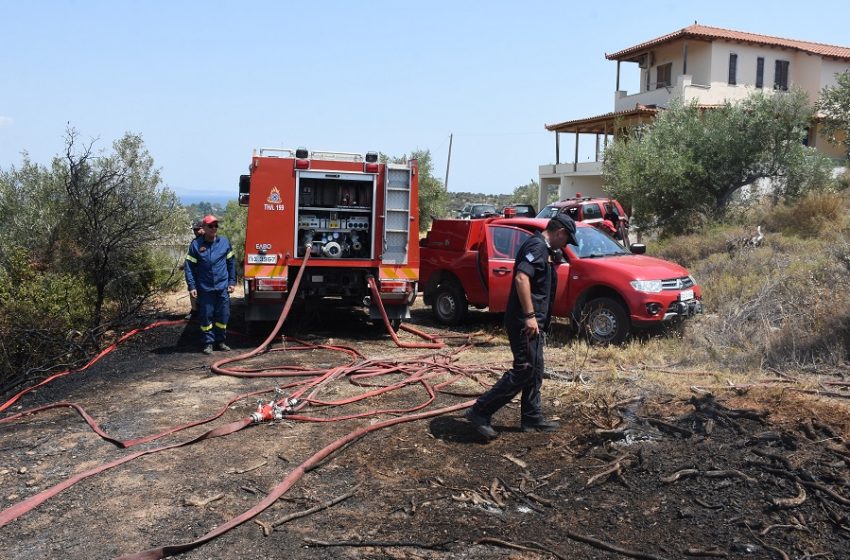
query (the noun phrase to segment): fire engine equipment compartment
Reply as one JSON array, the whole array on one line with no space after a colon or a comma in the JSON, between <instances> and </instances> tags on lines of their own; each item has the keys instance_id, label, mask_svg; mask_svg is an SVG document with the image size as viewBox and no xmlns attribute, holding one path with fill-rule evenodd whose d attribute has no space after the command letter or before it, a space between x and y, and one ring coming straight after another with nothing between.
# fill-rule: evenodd
<instances>
[{"instance_id":1,"label":"fire engine equipment compartment","mask_svg":"<svg viewBox=\"0 0 850 560\"><path fill-rule=\"evenodd\" d=\"M409 309L416 296L419 272L418 217L418 165L415 160L399 163L380 163L377 152L357 153L278 148L262 148L252 156L248 174L239 180L240 205L247 207L243 280L246 322L272 321L278 318L304 258L310 256L299 285L296 304L306 306L326 304L336 307L367 307L370 320L383 320L382 315L371 291L369 279L374 279L381 303L394 328L410 316Z\"/></svg>"},{"instance_id":2,"label":"fire engine equipment compartment","mask_svg":"<svg viewBox=\"0 0 850 560\"><path fill-rule=\"evenodd\" d=\"M374 258L372 245L373 205L376 185L373 175L315 172L300 172L298 179L297 223L298 257L303 257L309 245L312 259L353 259Z\"/></svg>"}]
</instances>

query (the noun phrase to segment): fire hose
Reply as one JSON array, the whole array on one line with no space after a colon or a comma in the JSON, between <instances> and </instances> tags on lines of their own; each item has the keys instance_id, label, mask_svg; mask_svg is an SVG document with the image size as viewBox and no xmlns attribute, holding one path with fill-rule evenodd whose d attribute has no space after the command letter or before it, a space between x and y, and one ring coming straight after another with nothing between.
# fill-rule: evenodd
<instances>
[{"instance_id":1,"label":"fire hose","mask_svg":"<svg viewBox=\"0 0 850 560\"><path fill-rule=\"evenodd\" d=\"M308 422L330 422L395 414L400 416L355 429L318 451L295 469L256 505L194 541L152 549L121 557L125 559L162 558L194 548L253 518L272 505L309 471L335 452L370 433L386 427L441 415L471 406L472 400L428 411L421 411L435 402L438 393L469 397L477 395L450 391L446 388L459 379L471 377L480 383L475 374L494 371L490 366L464 367L454 363L454 355L472 345L472 335L460 335L467 338L466 344L452 352L418 357L403 361L369 360L353 348L327 345L314 345L298 341L298 346L281 349L269 349L270 345L285 321L310 255L307 251L277 323L269 336L251 352L216 362L211 368L215 373L245 377L307 377L276 389L274 398L258 404L257 410L248 417L220 426L188 440L133 453L78 474L0 512L0 528L80 481L140 457L198 443L208 439L230 435L256 423L283 419ZM293 366L271 370L260 368L224 368L229 364L256 356L262 352L308 350L319 348L336 351L349 357L349 363L323 370ZM270 392L261 390L236 396L211 416L152 435L121 441L105 433L84 409L75 403L61 402L46 405L1 419L2 424L54 408L67 407L74 408L100 437L121 448L127 448L215 420L224 414L232 404L245 398ZM423 401L406 408L373 409L330 417L302 413L307 406L317 410L351 404L406 387L420 385L428 396ZM390 327L390 322L378 296L374 279L370 278L369 284L394 343L403 348L443 349L447 345L439 338L410 327L403 329L430 341L425 343L402 343ZM318 398L321 389L333 381L345 377L354 385L371 389L354 396L331 401ZM384 385L371 385L368 381L386 375L403 375L403 380ZM22 392L3 406L8 407L26 392ZM436 379L450 374L449 379L432 385ZM121 343L129 337L129 333L112 346ZM293 390L287 395L283 389ZM86 367L98 360L93 359Z\"/></svg>"}]
</instances>

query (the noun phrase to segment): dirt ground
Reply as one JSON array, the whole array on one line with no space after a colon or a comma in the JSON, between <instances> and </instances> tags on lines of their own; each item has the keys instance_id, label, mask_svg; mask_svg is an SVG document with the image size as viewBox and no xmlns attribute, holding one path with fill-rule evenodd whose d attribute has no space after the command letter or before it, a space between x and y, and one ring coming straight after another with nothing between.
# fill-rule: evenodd
<instances>
[{"instance_id":1,"label":"dirt ground","mask_svg":"<svg viewBox=\"0 0 850 560\"><path fill-rule=\"evenodd\" d=\"M544 381L545 411L562 422L556 433L521 433L518 428L519 408L514 402L493 418L501 437L485 443L458 412L385 428L349 445L319 464L262 514L215 539L177 557L186 559L323 558L425 559L554 558L620 559L736 558L757 559L850 558L850 492L848 432L850 417L844 400L770 388L725 390L722 375L648 372L630 366L603 372L590 368ZM4 558L110 558L155 547L192 541L255 505L303 461L330 442L374 420L364 419L327 423L285 421L253 426L231 435L145 456L81 481L0 529L0 555ZM211 415L235 395L276 386L276 378L248 379L212 374L208 366L224 356L199 354L197 325L182 324L154 329L133 337L87 371L63 377L22 398L7 414L60 400L78 402L111 434L122 440L151 434ZM247 416L257 407L254 398L235 402L220 419L126 450L98 438L71 408L56 409L0 426L0 508L5 509L76 474L140 450L188 440L212 428ZM400 350L359 312L327 311L302 316L293 329L313 342L352 345L370 358L405 359L435 351ZM457 355L459 364L493 364L492 383L510 358L496 316L474 311L465 330L482 329L496 336L490 342ZM333 414L409 406L424 400L422 387L413 386L348 406ZM305 353L264 355L253 363L297 363L327 369L343 361L335 352L319 350ZM356 394L364 389L341 379L323 388L322 399ZM237 319L230 340L235 352L253 349L262 338L240 335ZM412 322L431 333L440 331L424 308L416 307ZM462 402L469 397L441 394L429 409ZM557 370L563 349L547 348L547 365ZM472 380L451 386L461 393L482 390ZM285 516L312 508L318 511L286 521ZM713 393L690 385L717 386Z\"/></svg>"}]
</instances>

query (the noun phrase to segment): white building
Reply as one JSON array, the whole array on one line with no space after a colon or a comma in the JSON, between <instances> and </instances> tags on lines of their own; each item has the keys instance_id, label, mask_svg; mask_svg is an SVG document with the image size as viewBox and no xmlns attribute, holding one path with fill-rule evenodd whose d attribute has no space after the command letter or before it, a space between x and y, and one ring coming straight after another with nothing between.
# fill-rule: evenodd
<instances>
[{"instance_id":1,"label":"white building","mask_svg":"<svg viewBox=\"0 0 850 560\"><path fill-rule=\"evenodd\" d=\"M542 208L546 189L557 184L560 199L577 195L604 196L600 159L607 143L619 133L614 129L616 121L623 128L650 120L674 98L709 106L742 99L758 89L785 91L795 86L807 92L813 102L824 87L836 84L835 74L850 70L850 48L741 32L695 24L677 31L610 54L606 58L617 62L614 109L611 113L546 125L546 129L555 133L555 162L539 166L541 197L539 203ZM639 91L629 92L620 89L621 63L632 63L638 66L640 73ZM843 149L830 144L818 134L816 121L809 133L808 144L837 160L844 156ZM562 133L574 136L573 162L561 163L560 142ZM595 142L595 161L578 162L580 140Z\"/></svg>"}]
</instances>

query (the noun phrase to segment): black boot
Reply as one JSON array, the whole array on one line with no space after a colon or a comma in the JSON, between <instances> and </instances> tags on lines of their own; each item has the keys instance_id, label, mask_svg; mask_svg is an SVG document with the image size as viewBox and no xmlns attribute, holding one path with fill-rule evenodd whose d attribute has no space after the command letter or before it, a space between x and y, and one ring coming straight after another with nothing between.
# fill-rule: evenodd
<instances>
[{"instance_id":1,"label":"black boot","mask_svg":"<svg viewBox=\"0 0 850 560\"><path fill-rule=\"evenodd\" d=\"M469 408L465 414L466 419L470 421L475 426L477 431L485 438L489 440L497 438L498 434L491 425L490 418L476 413L473 408Z\"/></svg>"},{"instance_id":2,"label":"black boot","mask_svg":"<svg viewBox=\"0 0 850 560\"><path fill-rule=\"evenodd\" d=\"M558 422L546 420L542 418L535 421L523 421L521 424L521 432L552 432L557 430L560 426Z\"/></svg>"}]
</instances>

